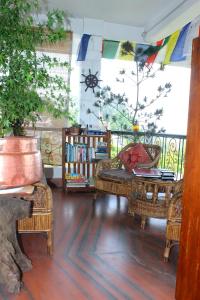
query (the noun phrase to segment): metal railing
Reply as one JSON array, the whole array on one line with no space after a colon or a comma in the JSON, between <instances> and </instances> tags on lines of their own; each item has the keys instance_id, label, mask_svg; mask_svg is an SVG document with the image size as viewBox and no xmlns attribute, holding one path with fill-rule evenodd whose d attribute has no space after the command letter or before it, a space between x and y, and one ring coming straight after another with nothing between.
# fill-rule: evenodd
<instances>
[{"instance_id":1,"label":"metal railing","mask_svg":"<svg viewBox=\"0 0 200 300\"><path fill-rule=\"evenodd\" d=\"M185 155L186 135L163 134L149 134L141 132L111 131L111 153L112 157L116 156L119 151L126 145L131 142L135 142L148 143L160 145L162 150L159 165L159 167L173 170L176 174L177 179L182 178L184 171L184 159ZM30 128L27 130L29 134L37 136L40 140L40 147L44 164L56 166L60 166L62 163L62 128L45 128L42 127L34 129L34 130Z\"/></svg>"},{"instance_id":2,"label":"metal railing","mask_svg":"<svg viewBox=\"0 0 200 300\"><path fill-rule=\"evenodd\" d=\"M185 149L186 141L186 135L163 134L165 133L159 134L149 134L141 132L132 132L116 131L112 131L112 158L127 144L131 142L139 142L144 143L155 144L160 145L162 150L160 159L159 163L159 167L168 169L173 170L176 174L177 179L183 178L184 168Z\"/></svg>"}]
</instances>

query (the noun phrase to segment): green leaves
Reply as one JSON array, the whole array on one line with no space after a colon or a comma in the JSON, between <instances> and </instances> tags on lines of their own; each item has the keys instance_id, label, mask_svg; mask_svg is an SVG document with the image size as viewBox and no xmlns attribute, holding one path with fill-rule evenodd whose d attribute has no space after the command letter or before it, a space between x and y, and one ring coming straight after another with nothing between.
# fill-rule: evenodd
<instances>
[{"instance_id":1,"label":"green leaves","mask_svg":"<svg viewBox=\"0 0 200 300\"><path fill-rule=\"evenodd\" d=\"M41 43L46 42L54 43L63 39L66 34L64 28L64 13L58 10L53 11L48 13L48 18L47 23L36 27L33 21L32 14L37 14L38 6L38 1L34 0L0 0L0 95L0 131L6 132L12 128L16 132L21 132L17 128L22 126L28 122L36 122L39 112L47 111L57 118L63 115L70 117L68 110L70 101L69 94L69 87L66 81L62 77L53 74L52 70L56 67L63 68L67 74L70 67L68 62L61 62L56 58L45 55L38 55L37 48Z\"/></svg>"}]
</instances>

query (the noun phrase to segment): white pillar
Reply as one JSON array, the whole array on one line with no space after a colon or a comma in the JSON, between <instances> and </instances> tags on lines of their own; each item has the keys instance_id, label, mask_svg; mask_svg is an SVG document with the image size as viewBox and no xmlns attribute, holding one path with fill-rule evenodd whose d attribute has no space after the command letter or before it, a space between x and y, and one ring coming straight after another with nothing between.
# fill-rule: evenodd
<instances>
[{"instance_id":1,"label":"white pillar","mask_svg":"<svg viewBox=\"0 0 200 300\"><path fill-rule=\"evenodd\" d=\"M96 36L91 36L90 39L88 47L87 55L86 56L86 60L80 63L80 78L80 82L85 80L85 75L86 77L89 73L89 69L91 73L92 74L96 74L98 71L97 76L99 80L100 78L101 64L101 59L102 53L101 55L102 45L102 37ZM89 109L93 111L98 115L99 115L99 109L93 106L94 102L98 99L95 97L95 93L100 89L98 87L94 88L94 92L93 93L93 89L89 88L87 90L87 87L85 83L80 83L81 87L80 116L80 123L84 126L88 125L95 129L99 128L99 122L95 116L91 114L88 114L87 111ZM81 74L84 74L84 76L82 75Z\"/></svg>"}]
</instances>

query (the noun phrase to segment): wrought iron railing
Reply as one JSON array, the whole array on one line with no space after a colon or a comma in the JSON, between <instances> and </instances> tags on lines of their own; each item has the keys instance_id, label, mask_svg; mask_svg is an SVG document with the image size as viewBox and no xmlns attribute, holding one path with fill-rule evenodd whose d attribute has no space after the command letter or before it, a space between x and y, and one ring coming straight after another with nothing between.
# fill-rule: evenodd
<instances>
[{"instance_id":1,"label":"wrought iron railing","mask_svg":"<svg viewBox=\"0 0 200 300\"><path fill-rule=\"evenodd\" d=\"M156 144L161 146L162 151L160 160L159 167L174 170L178 179L183 177L186 139L186 135L158 134L148 134L141 132L112 131L112 143L111 154L113 158L117 153L127 144L131 142L138 142ZM41 127L43 128L28 129L29 134L33 134L40 139L40 147L42 154L44 164L56 166L60 166L62 163L62 128L45 128Z\"/></svg>"},{"instance_id":2,"label":"wrought iron railing","mask_svg":"<svg viewBox=\"0 0 200 300\"><path fill-rule=\"evenodd\" d=\"M149 134L141 132L132 132L116 131L112 131L112 155L113 157L127 144L131 142L138 142L155 144L160 145L162 150L160 159L159 163L159 167L173 170L176 174L177 179L181 178L183 177L184 167L185 150L186 140L186 135L163 134L165 133L159 134Z\"/></svg>"}]
</instances>

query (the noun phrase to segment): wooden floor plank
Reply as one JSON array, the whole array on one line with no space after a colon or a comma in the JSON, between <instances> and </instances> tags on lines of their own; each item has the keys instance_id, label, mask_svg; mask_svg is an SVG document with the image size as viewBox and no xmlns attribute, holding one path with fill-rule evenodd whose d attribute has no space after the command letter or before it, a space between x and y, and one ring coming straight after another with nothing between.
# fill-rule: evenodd
<instances>
[{"instance_id":1,"label":"wooden floor plank","mask_svg":"<svg viewBox=\"0 0 200 300\"><path fill-rule=\"evenodd\" d=\"M21 234L22 244L25 252L32 261L33 269L23 275L24 287L19 295L9 295L0 285L0 300L87 300L174 300L177 255L177 249L173 250L169 263L164 263L162 258L165 242L165 222L151 219L143 232L140 228L140 219L131 217L127 213L127 199L121 197L119 201L115 196L103 195L94 202L92 193L64 193L61 189L53 188L54 198L54 254L52 258L46 254L46 239L44 234Z\"/></svg>"}]
</instances>

